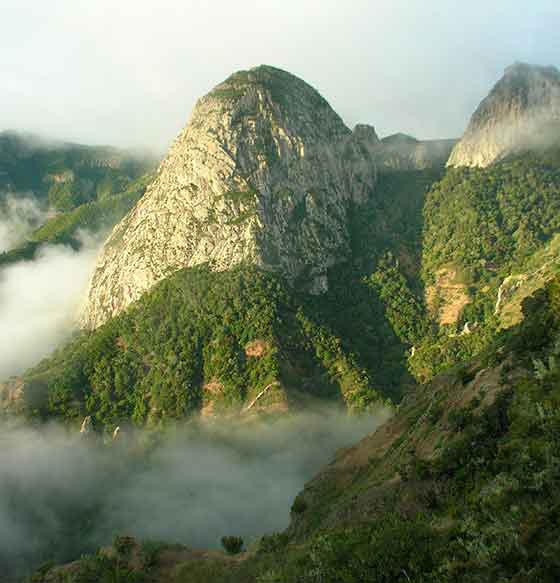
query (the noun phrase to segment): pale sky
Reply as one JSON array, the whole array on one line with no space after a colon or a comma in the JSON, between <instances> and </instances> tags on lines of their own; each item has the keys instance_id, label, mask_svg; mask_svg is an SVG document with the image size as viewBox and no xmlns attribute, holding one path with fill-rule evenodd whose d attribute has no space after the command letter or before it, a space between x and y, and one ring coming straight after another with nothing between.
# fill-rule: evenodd
<instances>
[{"instance_id":1,"label":"pale sky","mask_svg":"<svg viewBox=\"0 0 560 583\"><path fill-rule=\"evenodd\" d=\"M82 142L150 148L162 152L186 122L196 100L234 71L262 64L277 66L298 75L318 89L351 128L358 122L373 124L381 136L400 131L422 138L455 137L462 133L473 111L508 65L517 60L546 65L560 66L560 0L261 0L0 0L0 68L3 88L0 93L0 128L32 131L50 137Z\"/></svg>"}]
</instances>

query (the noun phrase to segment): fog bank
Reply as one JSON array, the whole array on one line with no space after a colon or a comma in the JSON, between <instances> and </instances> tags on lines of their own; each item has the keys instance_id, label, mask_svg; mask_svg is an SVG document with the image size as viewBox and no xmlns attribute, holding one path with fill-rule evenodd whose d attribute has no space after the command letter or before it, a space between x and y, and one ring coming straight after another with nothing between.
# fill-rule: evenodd
<instances>
[{"instance_id":1,"label":"fog bank","mask_svg":"<svg viewBox=\"0 0 560 583\"><path fill-rule=\"evenodd\" d=\"M30 196L16 196L10 194L4 197L0 197L0 254L15 247L24 241L26 236L34 229L38 227L46 219L46 214L34 197Z\"/></svg>"},{"instance_id":2,"label":"fog bank","mask_svg":"<svg viewBox=\"0 0 560 583\"><path fill-rule=\"evenodd\" d=\"M32 261L22 261L0 269L0 380L22 372L46 356L72 333L74 322L86 290L100 244L100 239L83 233L81 237L83 245L79 251L63 245L48 245L41 248Z\"/></svg>"},{"instance_id":3,"label":"fog bank","mask_svg":"<svg viewBox=\"0 0 560 583\"><path fill-rule=\"evenodd\" d=\"M232 534L244 536L247 542L260 535L286 528L292 501L308 480L331 459L338 448L349 445L376 428L387 416L386 410L375 416L353 417L334 409L323 409L311 414L298 414L276 420L242 425L221 421L202 426L188 425L158 438L156 446L146 446L155 436L140 433L109 446L81 437L76 431L69 435L61 427L0 429L0 564L9 565L12 573L21 572L46 559L69 560L102 544L110 543L115 534L130 534L141 539L157 539L199 547L218 547L221 536Z\"/></svg>"}]
</instances>

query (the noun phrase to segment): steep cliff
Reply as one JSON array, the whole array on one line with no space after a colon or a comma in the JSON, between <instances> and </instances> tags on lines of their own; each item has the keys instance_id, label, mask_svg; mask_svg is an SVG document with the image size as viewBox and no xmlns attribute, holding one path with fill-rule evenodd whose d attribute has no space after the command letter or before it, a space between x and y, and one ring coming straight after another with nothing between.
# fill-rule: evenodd
<instances>
[{"instance_id":1,"label":"steep cliff","mask_svg":"<svg viewBox=\"0 0 560 583\"><path fill-rule=\"evenodd\" d=\"M484 167L512 153L547 146L558 141L560 137L560 72L554 67L544 67L518 63L506 68L504 75L481 103L473 115L463 137L453 150L448 161L448 166Z\"/></svg>"},{"instance_id":2,"label":"steep cliff","mask_svg":"<svg viewBox=\"0 0 560 583\"><path fill-rule=\"evenodd\" d=\"M244 262L281 274L289 281L313 293L321 293L327 286L326 272L329 267L347 258L350 250L347 215L349 203L364 202L375 185L376 174L371 152L375 148L367 133L350 131L322 97L308 84L288 73L267 65L234 74L197 102L189 123L179 135L160 166L155 180L139 203L115 228L104 248L91 282L88 299L81 321L84 327L95 328L136 300L158 281L180 268L210 263L219 271Z\"/></svg>"}]
</instances>

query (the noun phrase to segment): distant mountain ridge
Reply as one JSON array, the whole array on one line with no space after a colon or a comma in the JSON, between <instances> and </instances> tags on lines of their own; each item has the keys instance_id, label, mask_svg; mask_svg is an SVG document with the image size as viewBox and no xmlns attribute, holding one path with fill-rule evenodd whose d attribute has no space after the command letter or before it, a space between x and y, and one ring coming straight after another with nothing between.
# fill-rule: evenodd
<instances>
[{"instance_id":1,"label":"distant mountain ridge","mask_svg":"<svg viewBox=\"0 0 560 583\"><path fill-rule=\"evenodd\" d=\"M34 134L7 130L0 133L0 198L10 195L30 194L37 198L46 200L52 207L67 210L92 199L99 195L109 194L117 189L122 190L126 183L148 171L154 164L154 160L148 155L133 153L109 146L91 146L55 140L50 140Z\"/></svg>"},{"instance_id":2,"label":"distant mountain ridge","mask_svg":"<svg viewBox=\"0 0 560 583\"><path fill-rule=\"evenodd\" d=\"M76 236L80 229L92 231L109 230L139 200L151 178L150 172L157 162L148 155L124 150L108 146L91 146L47 139L34 134L12 131L2 131L0 135L0 211L21 199L32 199L34 208L40 208L41 223L13 248L9 248L0 254L0 268L24 260L31 260L43 243L60 243L69 244L76 248L81 245L80 237Z\"/></svg>"}]
</instances>

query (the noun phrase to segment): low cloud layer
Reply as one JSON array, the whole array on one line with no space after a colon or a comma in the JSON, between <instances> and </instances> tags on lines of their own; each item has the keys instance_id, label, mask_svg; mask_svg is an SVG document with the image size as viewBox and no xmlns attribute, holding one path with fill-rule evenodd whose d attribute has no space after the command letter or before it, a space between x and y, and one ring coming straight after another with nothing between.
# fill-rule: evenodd
<instances>
[{"instance_id":1,"label":"low cloud layer","mask_svg":"<svg viewBox=\"0 0 560 583\"><path fill-rule=\"evenodd\" d=\"M9 195L2 197L0 192L0 253L10 250L23 242L28 234L45 220L46 214L44 210L32 196L21 196Z\"/></svg>"},{"instance_id":2,"label":"low cloud layer","mask_svg":"<svg viewBox=\"0 0 560 583\"><path fill-rule=\"evenodd\" d=\"M232 534L244 536L247 542L263 534L283 529L288 525L291 503L306 482L331 459L338 448L349 445L376 428L387 413L357 419L329 408L312 414L301 414L271 422L241 426L222 421L213 425L184 427L161 439L155 448L140 447L150 436L139 434L108 446L81 438L76 433L69 436L60 428L52 427L41 431L25 428L0 430L0 562L10 567L12 573L21 572L45 559L69 560L98 545L110 543L115 534L131 534L141 539L158 539L199 547L218 547L221 536Z\"/></svg>"},{"instance_id":3,"label":"low cloud layer","mask_svg":"<svg viewBox=\"0 0 560 583\"><path fill-rule=\"evenodd\" d=\"M0 348L0 380L22 372L46 356L71 334L77 313L84 296L100 243L99 239L83 235L83 247L78 251L63 245L46 246L39 250L33 261L22 261L10 266L0 269L0 321L1 325Z\"/></svg>"}]
</instances>

